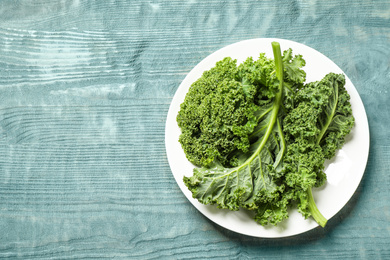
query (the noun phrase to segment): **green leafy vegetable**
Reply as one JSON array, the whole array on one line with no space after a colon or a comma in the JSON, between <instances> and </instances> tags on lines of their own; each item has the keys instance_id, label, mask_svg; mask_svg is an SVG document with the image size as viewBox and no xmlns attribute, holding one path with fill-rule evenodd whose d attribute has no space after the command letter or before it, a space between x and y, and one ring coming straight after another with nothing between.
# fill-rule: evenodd
<instances>
[{"instance_id":1,"label":"green leafy vegetable","mask_svg":"<svg viewBox=\"0 0 390 260\"><path fill-rule=\"evenodd\" d=\"M275 225L288 217L287 209L295 201L299 210L305 218L312 216L321 226L325 226L327 220L322 215L317 208L313 198L311 189L325 184L324 161L334 156L337 150L343 145L345 137L350 131L354 123L348 94L344 88L345 80L344 76L331 73L319 82L304 84L306 75L302 68L306 64L301 55L293 56L291 48L282 54L278 42L272 42L274 59L268 59L263 52L255 62L251 57L238 66L236 61L228 57L217 63L215 67L206 72L191 86L177 116L177 121L182 133L179 140L189 161L198 166L191 177L184 177L183 181L198 201L204 204L216 204L219 208L233 210L244 208L255 212L255 220L262 225L270 223Z\"/></svg>"},{"instance_id":2,"label":"green leafy vegetable","mask_svg":"<svg viewBox=\"0 0 390 260\"><path fill-rule=\"evenodd\" d=\"M284 131L287 142L287 153L284 159L284 165L286 173L286 182L288 186L296 189L300 196L300 200L299 211L306 217L312 216L321 226L325 226L327 221L318 210L314 202L311 190L312 187L323 185L326 180L326 174L323 172L325 159L329 159L333 157L338 149L343 145L345 136L349 133L354 124L351 106L349 102L350 98L344 87L345 83L345 76L331 73L324 77L321 81L307 84L302 90L298 92L294 100L296 105L287 114L284 119Z\"/></svg>"}]
</instances>

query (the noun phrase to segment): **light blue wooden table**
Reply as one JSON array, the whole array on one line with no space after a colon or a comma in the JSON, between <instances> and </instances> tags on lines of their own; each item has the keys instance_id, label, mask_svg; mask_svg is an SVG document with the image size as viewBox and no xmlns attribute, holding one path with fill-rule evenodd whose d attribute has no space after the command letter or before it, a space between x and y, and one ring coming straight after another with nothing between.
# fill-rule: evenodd
<instances>
[{"instance_id":1,"label":"light blue wooden table","mask_svg":"<svg viewBox=\"0 0 390 260\"><path fill-rule=\"evenodd\" d=\"M189 258L242 259L390 259L390 137L390 106L390 2L385 0L371 1L181 1L125 1L55 0L17 1L5 0L0 3L0 258L39 259L185 259ZM226 45L243 40L261 37L278 37L303 43L322 52L344 70L356 87L365 105L370 126L371 144L367 168L357 192L343 210L328 222L326 229L316 229L298 236L280 239L260 239L237 234L222 228L208 220L191 205L181 192L172 175L165 153L164 135L166 115L174 93L188 72L206 56Z\"/></svg>"}]
</instances>

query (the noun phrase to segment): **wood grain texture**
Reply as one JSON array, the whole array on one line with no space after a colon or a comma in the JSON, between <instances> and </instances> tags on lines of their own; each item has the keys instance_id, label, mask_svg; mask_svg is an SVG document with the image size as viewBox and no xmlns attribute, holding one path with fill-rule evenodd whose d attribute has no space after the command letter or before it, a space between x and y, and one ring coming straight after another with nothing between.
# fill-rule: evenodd
<instances>
[{"instance_id":1,"label":"wood grain texture","mask_svg":"<svg viewBox=\"0 0 390 260\"><path fill-rule=\"evenodd\" d=\"M75 0L51 1L6 1L0 3L0 258L5 259L290 259L390 259L390 195L389 154L390 140L388 136L390 103L388 89L390 78L390 5L388 1L278 1L142 1L115 0L111 1ZM238 41L258 37L279 37L304 43L327 55L346 72L358 90L366 107L371 131L371 150L366 172L356 193L344 209L330 221L325 229L317 229L295 237L282 239L261 239L243 236L224 229L207 220L184 197L173 178L166 158L164 141L165 119L174 93L186 74L201 60L221 47Z\"/></svg>"}]
</instances>

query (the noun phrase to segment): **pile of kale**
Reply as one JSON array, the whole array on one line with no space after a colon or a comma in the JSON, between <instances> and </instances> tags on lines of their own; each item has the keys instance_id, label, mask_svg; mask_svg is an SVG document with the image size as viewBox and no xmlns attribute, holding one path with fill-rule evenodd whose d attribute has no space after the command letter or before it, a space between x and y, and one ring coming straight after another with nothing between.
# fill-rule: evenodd
<instances>
[{"instance_id":1,"label":"pile of kale","mask_svg":"<svg viewBox=\"0 0 390 260\"><path fill-rule=\"evenodd\" d=\"M247 209L255 212L255 220L262 225L270 223L275 225L288 217L288 207L295 205L305 218L312 216L318 224L325 227L327 220L319 211L313 199L312 188L322 186L326 181L324 166L325 160L332 158L345 142L345 137L351 130L354 124L349 95L345 88L345 76L341 74L329 73L321 81L305 83L307 73L302 69L306 63L301 55L293 56L291 48L281 53L279 42L272 42L274 59L269 59L262 52L257 60L249 58L237 66L237 61L228 57L216 63L215 67L207 71L191 86L177 116L177 122L181 130L179 141L189 161L197 166L191 177L184 177L184 182L195 198L203 204L215 204L220 208L232 210Z\"/></svg>"}]
</instances>

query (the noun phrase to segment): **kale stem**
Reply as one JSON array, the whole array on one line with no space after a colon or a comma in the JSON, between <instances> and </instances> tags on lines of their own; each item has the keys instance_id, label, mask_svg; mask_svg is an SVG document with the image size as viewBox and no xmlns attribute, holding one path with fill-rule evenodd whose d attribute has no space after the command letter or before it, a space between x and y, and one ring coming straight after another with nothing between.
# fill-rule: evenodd
<instances>
[{"instance_id":1,"label":"kale stem","mask_svg":"<svg viewBox=\"0 0 390 260\"><path fill-rule=\"evenodd\" d=\"M282 103L283 85L283 71L284 71L282 58L280 44L277 42L271 42L274 56L275 66L276 75L279 82L279 88L278 92L275 97L274 103L272 107L272 109L270 121L267 127L266 133L265 133L261 142L257 150L248 160L248 161L252 161L254 157L258 155L258 152L262 150L268 139L274 127L279 111L279 107L280 107Z\"/></svg>"},{"instance_id":2,"label":"kale stem","mask_svg":"<svg viewBox=\"0 0 390 260\"><path fill-rule=\"evenodd\" d=\"M283 64L281 51L280 44L277 42L271 42L274 56L275 68L277 78L279 81L280 85L280 89L282 89L283 85L283 73L284 69Z\"/></svg>"},{"instance_id":3,"label":"kale stem","mask_svg":"<svg viewBox=\"0 0 390 260\"><path fill-rule=\"evenodd\" d=\"M309 204L308 206L311 213L316 222L322 227L326 227L325 226L327 222L327 219L323 216L319 210L316 205L312 194L312 190L309 188L307 191Z\"/></svg>"},{"instance_id":4,"label":"kale stem","mask_svg":"<svg viewBox=\"0 0 390 260\"><path fill-rule=\"evenodd\" d=\"M277 42L271 42L274 56L275 66L276 75L279 82L279 87L278 91L275 96L275 99L272 106L271 111L270 120L265 133L255 153L251 154L253 155L247 159L243 165L249 164L255 157L259 155L260 151L263 149L269 138L273 130L275 124L277 120L279 109L282 103L283 85L283 71L284 71L282 58L280 44Z\"/></svg>"}]
</instances>

